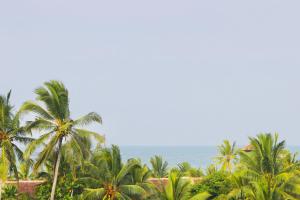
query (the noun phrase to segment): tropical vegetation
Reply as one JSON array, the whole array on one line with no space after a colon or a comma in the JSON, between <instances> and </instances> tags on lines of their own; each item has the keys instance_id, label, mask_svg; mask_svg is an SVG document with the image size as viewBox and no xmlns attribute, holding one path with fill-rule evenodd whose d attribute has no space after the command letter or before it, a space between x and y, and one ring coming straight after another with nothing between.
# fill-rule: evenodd
<instances>
[{"instance_id":1,"label":"tropical vegetation","mask_svg":"<svg viewBox=\"0 0 300 200\"><path fill-rule=\"evenodd\" d=\"M103 119L95 112L91 112L78 118L72 117L70 105L69 93L63 82L51 80L45 83L34 91L36 97L35 101L25 101L19 109L15 108L11 103L11 91L0 97L0 199L71 200L93 199L100 200L293 200L300 199L300 162L297 158L297 154L290 152L286 147L285 140L280 140L278 134L261 133L254 137L249 137L249 144L246 149L237 146L235 142L225 140L218 148L218 154L212 159L212 163L204 169L185 162L180 163L176 166L171 166L162 156L156 155L149 159L149 163L143 163L139 158L123 159L121 149L116 145L104 146L104 136L96 131L91 131L89 125L94 122L101 125ZM34 194L22 193L19 187L19 180L41 180L42 184L37 187Z\"/></svg>"}]
</instances>

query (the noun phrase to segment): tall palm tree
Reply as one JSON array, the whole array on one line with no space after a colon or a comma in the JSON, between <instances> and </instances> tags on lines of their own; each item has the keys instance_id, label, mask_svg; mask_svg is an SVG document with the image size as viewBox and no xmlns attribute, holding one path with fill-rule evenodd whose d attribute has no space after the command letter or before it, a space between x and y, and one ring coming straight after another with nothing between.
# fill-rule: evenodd
<instances>
[{"instance_id":1,"label":"tall palm tree","mask_svg":"<svg viewBox=\"0 0 300 200\"><path fill-rule=\"evenodd\" d=\"M16 164L18 158L21 162L23 159L23 154L17 144L21 143L26 144L34 139L26 136L25 128L20 126L19 115L13 112L13 107L10 103L11 90L6 96L0 96L0 146L1 150L0 163L0 176L1 180L0 187L0 198L1 200L2 183L7 177L9 172L13 173L16 179L19 180L17 167Z\"/></svg>"},{"instance_id":2,"label":"tall palm tree","mask_svg":"<svg viewBox=\"0 0 300 200\"><path fill-rule=\"evenodd\" d=\"M58 174L59 174L57 186L57 188L60 187L60 192L64 191L64 195L72 198L77 199L78 195L78 193L82 188L77 184L78 180L82 173L81 171L83 166L83 164L80 159L81 159L79 155L78 155L75 160L73 154L69 154L70 150L69 146L66 143L62 148L62 152ZM56 154L56 152L53 152L43 165L43 168L40 170L36 176L36 178L46 180L45 185L47 185L51 182L53 178ZM51 191L48 192L50 193L45 193L44 198L45 199L49 199L50 197ZM56 196L56 198L60 198L58 197Z\"/></svg>"},{"instance_id":3,"label":"tall palm tree","mask_svg":"<svg viewBox=\"0 0 300 200\"><path fill-rule=\"evenodd\" d=\"M96 133L88 130L82 129L80 127L87 125L93 122L101 123L102 121L100 116L96 113L92 112L78 119L72 119L70 115L69 102L69 96L68 91L62 82L51 80L53 81L45 82L43 87L40 87L35 90L36 96L37 94L36 100L42 104L30 101L25 102L21 108L21 112L30 112L34 113L36 117L34 121L29 122L29 127L33 130L37 130L42 133L40 137L29 145L25 153L27 157L35 151L39 146L43 146L42 151L38 154L37 159L33 167L35 172L48 158L54 151L56 155L52 188L51 193L51 200L54 200L59 168L61 156L61 150L64 142L68 142L72 144L73 150L77 151L79 156L85 152L84 140L92 136L100 142L103 142L103 137Z\"/></svg>"},{"instance_id":4,"label":"tall palm tree","mask_svg":"<svg viewBox=\"0 0 300 200\"><path fill-rule=\"evenodd\" d=\"M85 170L86 174L84 178L79 179L88 186L82 198L87 199L120 200L142 199L146 194L146 192L142 185L135 184L132 180L131 174L133 170L140 167L138 160L129 160L126 164L122 164L120 151L118 147L113 145L111 149L107 148L101 150L95 153L89 163L86 163Z\"/></svg>"},{"instance_id":5,"label":"tall palm tree","mask_svg":"<svg viewBox=\"0 0 300 200\"><path fill-rule=\"evenodd\" d=\"M235 142L234 141L232 145L228 140L224 140L222 146L221 144L218 148L219 154L216 158L218 163L219 164L221 165L221 169L224 170L231 172L233 167L233 162L236 161L238 152L237 151Z\"/></svg>"},{"instance_id":6,"label":"tall palm tree","mask_svg":"<svg viewBox=\"0 0 300 200\"><path fill-rule=\"evenodd\" d=\"M167 176L168 174L167 170L168 164L168 162L163 160L162 156L157 156L157 155L155 156L150 159L150 164L151 162L152 168L153 176L157 178L162 178Z\"/></svg>"}]
</instances>

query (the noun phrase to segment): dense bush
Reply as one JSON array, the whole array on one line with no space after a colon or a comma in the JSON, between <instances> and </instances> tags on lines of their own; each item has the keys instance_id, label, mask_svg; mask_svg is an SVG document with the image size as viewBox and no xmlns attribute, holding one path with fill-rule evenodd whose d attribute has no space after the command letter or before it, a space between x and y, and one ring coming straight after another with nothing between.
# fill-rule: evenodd
<instances>
[{"instance_id":1,"label":"dense bush","mask_svg":"<svg viewBox=\"0 0 300 200\"><path fill-rule=\"evenodd\" d=\"M229 179L229 174L225 172L219 171L217 172L215 172L207 176L204 180L197 184L192 187L191 192L193 195L203 192L209 192L212 196L212 198L216 197L220 195L229 193L231 191L232 187L231 183Z\"/></svg>"},{"instance_id":2,"label":"dense bush","mask_svg":"<svg viewBox=\"0 0 300 200\"><path fill-rule=\"evenodd\" d=\"M204 174L201 168L197 168L193 167L190 163L186 162L182 162L177 165L177 167L172 168L171 171L177 171L181 173L183 175L181 176L194 177L202 177Z\"/></svg>"},{"instance_id":3,"label":"dense bush","mask_svg":"<svg viewBox=\"0 0 300 200\"><path fill-rule=\"evenodd\" d=\"M12 200L17 199L17 190L16 186L12 185L8 185L4 187L3 194L3 199L6 200Z\"/></svg>"},{"instance_id":4,"label":"dense bush","mask_svg":"<svg viewBox=\"0 0 300 200\"><path fill-rule=\"evenodd\" d=\"M33 200L33 198L27 193L21 193L19 194L18 195L18 199L21 200Z\"/></svg>"},{"instance_id":5,"label":"dense bush","mask_svg":"<svg viewBox=\"0 0 300 200\"><path fill-rule=\"evenodd\" d=\"M71 175L66 175L68 176L61 177L58 181L58 182L55 195L55 199L58 200L69 200L76 199L77 196L82 193L83 189L82 185L77 183L72 179ZM52 185L52 182L48 182L46 183L41 185L37 187L36 194L36 199L39 200L47 200L50 198L50 194Z\"/></svg>"}]
</instances>

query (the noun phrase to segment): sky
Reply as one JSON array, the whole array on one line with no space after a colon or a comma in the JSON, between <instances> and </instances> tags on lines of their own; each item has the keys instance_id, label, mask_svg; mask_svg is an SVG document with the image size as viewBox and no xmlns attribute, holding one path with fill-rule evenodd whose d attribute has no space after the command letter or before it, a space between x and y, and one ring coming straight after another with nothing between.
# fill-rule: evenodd
<instances>
[{"instance_id":1,"label":"sky","mask_svg":"<svg viewBox=\"0 0 300 200\"><path fill-rule=\"evenodd\" d=\"M254 0L250 1L214 0L207 1L195 0L183 1L171 0L131 1L96 1L56 0L49 1L29 0L25 1L0 1L0 93L4 94L12 89L12 100L16 109L26 100L35 99L33 90L48 80L54 79L63 81L70 93L70 105L73 119L91 111L97 111L103 118L103 124L91 127L106 136L108 144L131 145L216 145L227 139L242 144L247 144L249 136L254 136L261 132L278 132L281 139L285 139L289 145L299 145L300 137L300 50L299 1L262 1Z\"/></svg>"}]
</instances>

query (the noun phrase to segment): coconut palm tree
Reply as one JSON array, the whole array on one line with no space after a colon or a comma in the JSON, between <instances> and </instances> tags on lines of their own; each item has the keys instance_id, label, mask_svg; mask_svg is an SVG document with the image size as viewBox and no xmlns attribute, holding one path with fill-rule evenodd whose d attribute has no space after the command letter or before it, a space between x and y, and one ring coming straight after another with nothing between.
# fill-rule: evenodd
<instances>
[{"instance_id":1,"label":"coconut palm tree","mask_svg":"<svg viewBox=\"0 0 300 200\"><path fill-rule=\"evenodd\" d=\"M232 145L228 140L224 140L222 146L221 144L218 148L219 154L216 158L217 162L221 165L221 169L224 170L231 172L233 167L233 164L237 159L238 152L237 151L235 142L234 141Z\"/></svg>"},{"instance_id":2,"label":"coconut palm tree","mask_svg":"<svg viewBox=\"0 0 300 200\"><path fill-rule=\"evenodd\" d=\"M85 191L83 197L85 199L121 200L126 199L126 200L137 199L144 199L146 192L142 185L137 184L133 182L131 174L134 169L141 167L136 159L129 160L126 164L122 164L120 151L117 146L113 145L110 149L108 148L103 149L95 153L94 154L90 162L86 163L84 171L86 172L85 177L80 179L80 181L88 186Z\"/></svg>"},{"instance_id":3,"label":"coconut palm tree","mask_svg":"<svg viewBox=\"0 0 300 200\"><path fill-rule=\"evenodd\" d=\"M225 196L228 197L223 199L230 199L245 200L248 196L249 198L249 193L251 193L250 182L249 184L250 180L247 177L247 172L244 170L238 170L231 174L230 180L232 184L232 190Z\"/></svg>"},{"instance_id":4,"label":"coconut palm tree","mask_svg":"<svg viewBox=\"0 0 300 200\"><path fill-rule=\"evenodd\" d=\"M146 197L142 197L147 199L148 196L151 196L155 191L155 185L149 181L149 177L150 179L152 175L152 171L148 168L146 164L142 165L141 160L137 159L131 159L128 161L134 161L138 163L142 167L137 167L133 169L130 173L130 178L132 183L141 187L147 192L147 197Z\"/></svg>"},{"instance_id":5,"label":"coconut palm tree","mask_svg":"<svg viewBox=\"0 0 300 200\"><path fill-rule=\"evenodd\" d=\"M255 138L250 138L251 145L253 146L253 151L249 152L240 152L241 161L238 172L243 174L236 179L236 187L234 189L237 195L243 195L252 200L270 200L293 199L299 199L300 195L300 191L299 186L300 182L299 163L292 159L291 156L287 156L285 148L285 141L278 141L278 134L273 135L269 134L260 134ZM230 192L231 196L234 192Z\"/></svg>"},{"instance_id":6,"label":"coconut palm tree","mask_svg":"<svg viewBox=\"0 0 300 200\"><path fill-rule=\"evenodd\" d=\"M103 137L96 133L85 129L81 129L82 126L85 126L93 122L101 123L102 121L100 116L96 113L92 112L78 119L71 118L69 104L69 96L68 91L62 82L52 80L43 84L45 85L34 90L37 96L35 99L41 103L30 101L25 102L21 108L21 113L31 112L31 113L35 114L35 120L28 123L29 128L33 130L37 130L41 133L40 137L33 142L29 144L25 153L26 157L33 153L39 146L43 146L42 150L38 155L35 163L33 167L34 171L37 171L40 166L48 159L51 154L55 152L55 161L53 183L51 193L51 200L54 200L55 191L56 187L63 143L68 142L72 144L72 147L79 155L85 152L84 140L92 136L100 142L103 142Z\"/></svg>"},{"instance_id":7,"label":"coconut palm tree","mask_svg":"<svg viewBox=\"0 0 300 200\"><path fill-rule=\"evenodd\" d=\"M210 195L206 192L197 194L193 196L190 194L191 184L189 180L182 177L182 173L176 170L174 170L169 173L168 179L168 183L164 186L159 186L158 190L158 195L155 199L166 200L204 200L208 199L211 195Z\"/></svg>"},{"instance_id":8,"label":"coconut palm tree","mask_svg":"<svg viewBox=\"0 0 300 200\"><path fill-rule=\"evenodd\" d=\"M172 169L173 170L178 170L183 176L194 177L200 177L204 175L204 174L201 168L198 168L192 167L190 163L186 162L182 162L177 165L178 166Z\"/></svg>"},{"instance_id":9,"label":"coconut palm tree","mask_svg":"<svg viewBox=\"0 0 300 200\"><path fill-rule=\"evenodd\" d=\"M18 159L21 161L23 160L23 155L22 151L18 146L18 144L26 144L34 139L26 136L25 128L20 126L19 115L13 112L13 107L10 103L11 90L6 96L0 96L0 146L1 150L0 163L0 176L1 180L0 187L0 200L1 198L2 182L6 180L9 172L13 174L17 180L19 179L18 174L16 163Z\"/></svg>"},{"instance_id":10,"label":"coconut palm tree","mask_svg":"<svg viewBox=\"0 0 300 200\"><path fill-rule=\"evenodd\" d=\"M167 170L168 164L168 162L163 160L162 156L157 156L157 155L153 157L150 160L150 161L152 168L153 176L157 178L162 178L167 176L168 174Z\"/></svg>"},{"instance_id":11,"label":"coconut palm tree","mask_svg":"<svg viewBox=\"0 0 300 200\"><path fill-rule=\"evenodd\" d=\"M78 183L77 185L78 179L82 174L81 170L83 166L82 165L80 155L76 156L79 158L74 159L73 154L69 154L70 149L68 144L64 144L62 148L62 152L59 169L58 173L59 175L58 180L57 187L64 187L60 188L60 192L56 190L56 194L54 195L60 194L60 196L63 189L64 195L72 198L73 199L77 199L78 193L82 189ZM48 159L44 162L43 167L36 176L36 178L45 180L45 185L49 185L53 179L55 159L57 154L56 152L53 152ZM49 192L45 193L44 198L49 200L51 192L51 187ZM58 195L55 197L59 199Z\"/></svg>"},{"instance_id":12,"label":"coconut palm tree","mask_svg":"<svg viewBox=\"0 0 300 200\"><path fill-rule=\"evenodd\" d=\"M27 180L32 177L31 171L32 165L33 167L34 161L32 159L29 159L22 161L19 166L19 177L24 180Z\"/></svg>"}]
</instances>

